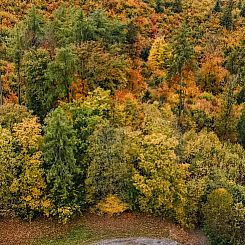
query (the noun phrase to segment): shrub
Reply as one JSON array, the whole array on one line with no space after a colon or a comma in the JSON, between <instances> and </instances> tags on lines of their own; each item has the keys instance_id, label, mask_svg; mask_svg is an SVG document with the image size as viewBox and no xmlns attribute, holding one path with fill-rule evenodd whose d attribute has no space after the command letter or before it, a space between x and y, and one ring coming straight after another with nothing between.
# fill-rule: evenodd
<instances>
[{"instance_id":1,"label":"shrub","mask_svg":"<svg viewBox=\"0 0 245 245\"><path fill-rule=\"evenodd\" d=\"M207 203L203 207L204 220L205 224L205 229L211 241L215 244L238 244L236 243L232 243L234 231L234 203L232 195L224 188L219 188L212 191L208 196Z\"/></svg>"},{"instance_id":2,"label":"shrub","mask_svg":"<svg viewBox=\"0 0 245 245\"><path fill-rule=\"evenodd\" d=\"M99 212L107 214L112 215L120 214L129 208L130 207L119 198L115 195L113 195L109 194L106 198L100 201L96 206L96 207L99 211Z\"/></svg>"}]
</instances>

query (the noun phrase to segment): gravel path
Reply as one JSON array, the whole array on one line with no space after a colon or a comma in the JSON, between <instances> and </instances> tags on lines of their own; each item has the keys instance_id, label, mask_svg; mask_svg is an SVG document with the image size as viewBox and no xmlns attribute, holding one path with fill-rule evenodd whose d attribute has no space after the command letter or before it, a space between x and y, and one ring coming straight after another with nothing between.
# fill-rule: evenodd
<instances>
[{"instance_id":1,"label":"gravel path","mask_svg":"<svg viewBox=\"0 0 245 245\"><path fill-rule=\"evenodd\" d=\"M122 239L106 240L95 243L94 245L182 245L174 241L167 239L160 239L162 240L157 239L139 238L130 238L126 239Z\"/></svg>"}]
</instances>

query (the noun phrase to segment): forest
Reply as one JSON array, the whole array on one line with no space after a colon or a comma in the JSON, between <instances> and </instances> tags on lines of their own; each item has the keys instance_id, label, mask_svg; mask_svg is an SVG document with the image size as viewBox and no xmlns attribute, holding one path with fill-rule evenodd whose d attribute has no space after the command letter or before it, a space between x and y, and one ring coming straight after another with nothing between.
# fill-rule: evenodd
<instances>
[{"instance_id":1,"label":"forest","mask_svg":"<svg viewBox=\"0 0 245 245\"><path fill-rule=\"evenodd\" d=\"M16 215L27 221L43 216L65 222L89 210L103 214L118 215L125 211L145 213L163 217L187 229L201 228L207 235L211 244L224 244L245 245L245 26L245 2L241 0L67 0L0 0L0 218Z\"/></svg>"}]
</instances>

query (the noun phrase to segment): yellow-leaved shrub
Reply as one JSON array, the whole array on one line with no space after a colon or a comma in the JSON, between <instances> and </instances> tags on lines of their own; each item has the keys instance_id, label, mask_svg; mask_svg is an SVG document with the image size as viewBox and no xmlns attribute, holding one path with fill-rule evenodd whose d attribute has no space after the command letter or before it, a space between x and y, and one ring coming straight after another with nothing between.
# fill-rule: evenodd
<instances>
[{"instance_id":1,"label":"yellow-leaved shrub","mask_svg":"<svg viewBox=\"0 0 245 245\"><path fill-rule=\"evenodd\" d=\"M122 201L121 200L120 198L115 195L109 194L106 198L100 201L96 206L97 210L101 213L112 215L115 215L120 214L127 210L129 207L127 204Z\"/></svg>"}]
</instances>

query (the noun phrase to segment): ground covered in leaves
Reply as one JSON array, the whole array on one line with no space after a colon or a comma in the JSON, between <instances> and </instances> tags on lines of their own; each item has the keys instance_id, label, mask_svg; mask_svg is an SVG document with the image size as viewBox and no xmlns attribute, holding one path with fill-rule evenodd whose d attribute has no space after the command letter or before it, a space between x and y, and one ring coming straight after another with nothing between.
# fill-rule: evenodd
<instances>
[{"instance_id":1,"label":"ground covered in leaves","mask_svg":"<svg viewBox=\"0 0 245 245\"><path fill-rule=\"evenodd\" d=\"M18 219L17 218L0 220L0 245L20 245L24 244L41 245L75 245L90 244L96 241L117 238L138 237L161 238L168 238L176 241L184 245L204 245L208 244L204 235L199 231L187 231L165 220L147 215L127 213L117 217L100 216L89 213L78 219L72 221L64 225L57 222L44 219L37 219L29 223Z\"/></svg>"}]
</instances>

